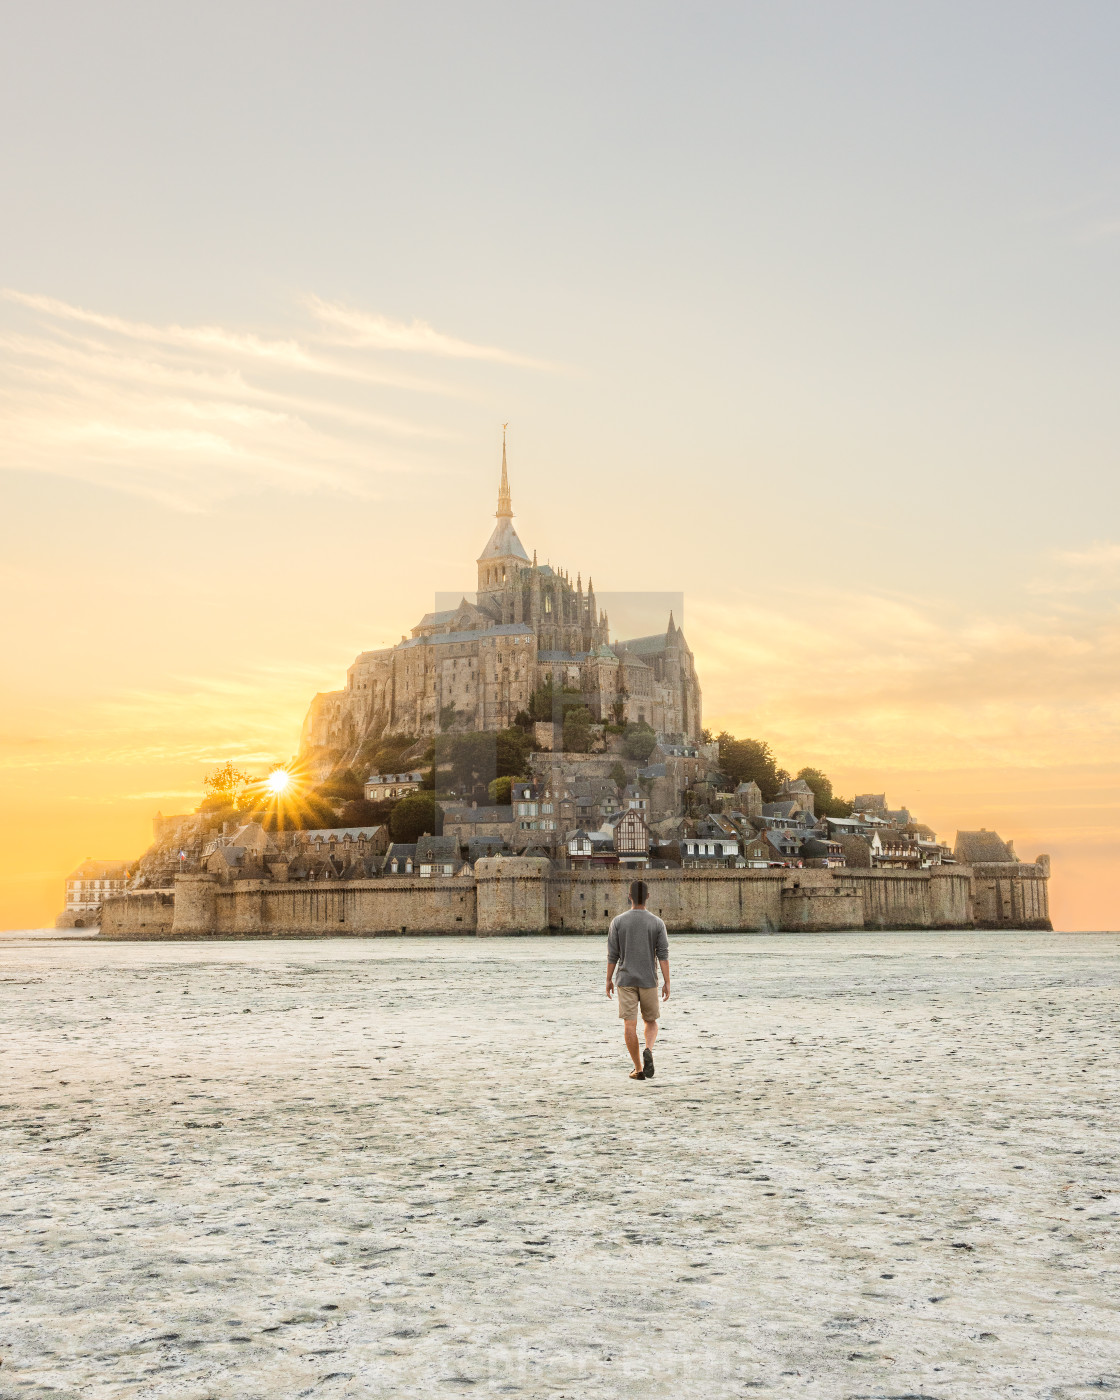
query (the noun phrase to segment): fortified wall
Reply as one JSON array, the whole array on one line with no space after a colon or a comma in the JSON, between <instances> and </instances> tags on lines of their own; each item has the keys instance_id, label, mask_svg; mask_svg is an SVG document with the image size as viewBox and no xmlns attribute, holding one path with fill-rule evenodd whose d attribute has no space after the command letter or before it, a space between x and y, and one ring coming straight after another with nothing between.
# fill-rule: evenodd
<instances>
[{"instance_id":1,"label":"fortified wall","mask_svg":"<svg viewBox=\"0 0 1120 1400\"><path fill-rule=\"evenodd\" d=\"M223 884L207 874L177 876L173 890L129 893L105 901L101 936L123 939L204 937L465 934L484 936L526 933L603 933L610 918L626 908L630 874L616 867L556 872L548 859L495 857L477 860L473 877L392 876L360 881L283 882L246 880ZM1007 863L996 868L945 865L922 871L879 869L652 870L642 873L650 888L649 908L660 915L672 930L802 932L853 929L956 929L989 928L1050 929L1047 861L1036 863Z\"/></svg>"}]
</instances>

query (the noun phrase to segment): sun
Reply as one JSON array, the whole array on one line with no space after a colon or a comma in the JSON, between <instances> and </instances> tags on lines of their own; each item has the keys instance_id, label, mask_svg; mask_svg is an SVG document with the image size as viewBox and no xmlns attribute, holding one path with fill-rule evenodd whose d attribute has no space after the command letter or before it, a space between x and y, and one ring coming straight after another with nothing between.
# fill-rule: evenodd
<instances>
[{"instance_id":1,"label":"sun","mask_svg":"<svg viewBox=\"0 0 1120 1400\"><path fill-rule=\"evenodd\" d=\"M290 772L283 768L277 768L270 773L265 781L265 786L270 793L277 797L283 796L291 789L294 780Z\"/></svg>"}]
</instances>

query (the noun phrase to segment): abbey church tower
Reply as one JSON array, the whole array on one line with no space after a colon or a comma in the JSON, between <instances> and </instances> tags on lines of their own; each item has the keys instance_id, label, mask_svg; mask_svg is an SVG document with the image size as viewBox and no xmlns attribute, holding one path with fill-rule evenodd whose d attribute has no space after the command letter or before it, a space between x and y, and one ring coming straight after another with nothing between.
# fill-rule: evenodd
<instances>
[{"instance_id":1,"label":"abbey church tower","mask_svg":"<svg viewBox=\"0 0 1120 1400\"><path fill-rule=\"evenodd\" d=\"M361 653L349 670L345 690L318 694L309 709L301 741L301 755L319 754L323 763L334 763L339 754L356 753L367 737L393 733L423 736L451 730L483 732L505 729L529 708L534 691L544 684L582 695L594 719L645 722L661 733L699 739L700 693L690 650L671 616L665 633L610 644L608 621L589 578L585 589L579 572L574 582L566 571L530 557L514 529L504 430L495 526L477 563L477 593L473 603L464 595L457 607L427 614L397 646Z\"/></svg>"},{"instance_id":2,"label":"abbey church tower","mask_svg":"<svg viewBox=\"0 0 1120 1400\"><path fill-rule=\"evenodd\" d=\"M497 523L482 553L477 560L478 576L477 589L480 603L484 594L499 594L508 590L512 591L522 569L530 564L529 558L513 526L513 515L508 477L505 431L503 427L502 465L496 517Z\"/></svg>"}]
</instances>

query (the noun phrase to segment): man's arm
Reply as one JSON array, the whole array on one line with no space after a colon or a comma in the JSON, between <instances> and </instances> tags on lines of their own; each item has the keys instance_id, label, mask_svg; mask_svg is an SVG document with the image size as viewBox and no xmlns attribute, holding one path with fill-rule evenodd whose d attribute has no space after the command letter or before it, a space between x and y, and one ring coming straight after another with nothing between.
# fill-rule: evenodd
<instances>
[{"instance_id":1,"label":"man's arm","mask_svg":"<svg viewBox=\"0 0 1120 1400\"><path fill-rule=\"evenodd\" d=\"M607 954L608 960L606 980L606 993L608 997L613 997L613 976L620 957L619 940L616 920L612 919L608 929L608 941Z\"/></svg>"},{"instance_id":2,"label":"man's arm","mask_svg":"<svg viewBox=\"0 0 1120 1400\"><path fill-rule=\"evenodd\" d=\"M662 991L662 996L663 1000L667 1000L670 995L670 976L669 963L667 958L659 958L659 963L663 980Z\"/></svg>"}]
</instances>

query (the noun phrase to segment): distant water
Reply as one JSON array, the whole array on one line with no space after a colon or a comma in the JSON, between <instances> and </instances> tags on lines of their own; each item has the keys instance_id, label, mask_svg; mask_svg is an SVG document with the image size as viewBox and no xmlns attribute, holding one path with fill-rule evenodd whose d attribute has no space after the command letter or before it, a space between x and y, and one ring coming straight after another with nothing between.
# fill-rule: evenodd
<instances>
[{"instance_id":1,"label":"distant water","mask_svg":"<svg viewBox=\"0 0 1120 1400\"><path fill-rule=\"evenodd\" d=\"M0 930L0 940L19 939L87 939L99 937L101 931L97 928L65 929L49 928L18 929Z\"/></svg>"}]
</instances>

